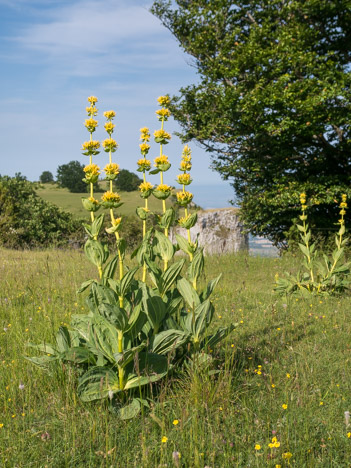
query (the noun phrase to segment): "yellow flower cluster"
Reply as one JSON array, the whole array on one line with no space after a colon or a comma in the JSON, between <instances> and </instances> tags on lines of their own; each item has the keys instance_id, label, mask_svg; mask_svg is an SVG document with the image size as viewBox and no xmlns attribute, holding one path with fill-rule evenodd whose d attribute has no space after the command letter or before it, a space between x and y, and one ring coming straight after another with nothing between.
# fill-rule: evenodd
<instances>
[{"instance_id":1,"label":"yellow flower cluster","mask_svg":"<svg viewBox=\"0 0 351 468\"><path fill-rule=\"evenodd\" d=\"M104 127L107 133L112 134L114 130L115 126L115 124L114 124L110 121L109 121L105 123Z\"/></svg>"},{"instance_id":2,"label":"yellow flower cluster","mask_svg":"<svg viewBox=\"0 0 351 468\"><path fill-rule=\"evenodd\" d=\"M166 120L170 117L171 113L168 109L164 108L160 109L155 112L159 119L160 120Z\"/></svg>"},{"instance_id":3,"label":"yellow flower cluster","mask_svg":"<svg viewBox=\"0 0 351 468\"><path fill-rule=\"evenodd\" d=\"M154 161L154 166L157 167L161 165L162 164L169 164L168 156L164 155L162 155L160 156L155 158Z\"/></svg>"},{"instance_id":4,"label":"yellow flower cluster","mask_svg":"<svg viewBox=\"0 0 351 468\"><path fill-rule=\"evenodd\" d=\"M158 100L159 105L163 107L168 106L170 104L170 100L169 96L165 95L167 96L162 96L158 97L157 102Z\"/></svg>"},{"instance_id":5,"label":"yellow flower cluster","mask_svg":"<svg viewBox=\"0 0 351 468\"><path fill-rule=\"evenodd\" d=\"M100 143L99 141L91 140L93 141L88 141L83 143L82 148L82 150L87 151L96 151L99 147L100 149Z\"/></svg>"},{"instance_id":6,"label":"yellow flower cluster","mask_svg":"<svg viewBox=\"0 0 351 468\"><path fill-rule=\"evenodd\" d=\"M98 204L99 206L99 201L93 197L89 197L88 200L93 204L97 206Z\"/></svg>"},{"instance_id":7,"label":"yellow flower cluster","mask_svg":"<svg viewBox=\"0 0 351 468\"><path fill-rule=\"evenodd\" d=\"M97 103L98 102L98 98L94 96L91 96L87 98L88 102L92 104L93 105Z\"/></svg>"},{"instance_id":8,"label":"yellow flower cluster","mask_svg":"<svg viewBox=\"0 0 351 468\"><path fill-rule=\"evenodd\" d=\"M149 170L151 167L151 161L146 159L139 159L137 162L138 165L141 170Z\"/></svg>"},{"instance_id":9,"label":"yellow flower cluster","mask_svg":"<svg viewBox=\"0 0 351 468\"><path fill-rule=\"evenodd\" d=\"M112 120L116 115L115 111L111 110L109 111L105 111L103 115L104 115L104 117L108 120Z\"/></svg>"},{"instance_id":10,"label":"yellow flower cluster","mask_svg":"<svg viewBox=\"0 0 351 468\"><path fill-rule=\"evenodd\" d=\"M147 191L152 190L153 186L150 182L142 182L139 186L140 191L143 192L149 192Z\"/></svg>"},{"instance_id":11,"label":"yellow flower cluster","mask_svg":"<svg viewBox=\"0 0 351 468\"><path fill-rule=\"evenodd\" d=\"M95 175L99 175L100 173L100 167L95 164L90 164L86 166L85 165L84 169L83 169L85 173L91 175L91 176Z\"/></svg>"},{"instance_id":12,"label":"yellow flower cluster","mask_svg":"<svg viewBox=\"0 0 351 468\"><path fill-rule=\"evenodd\" d=\"M91 107L86 107L86 111L88 115L92 117L96 115L97 115L98 109L94 106L89 106Z\"/></svg>"},{"instance_id":13,"label":"yellow flower cluster","mask_svg":"<svg viewBox=\"0 0 351 468\"><path fill-rule=\"evenodd\" d=\"M167 193L171 191L171 187L169 185L165 184L159 184L156 188L156 190L161 191L159 192Z\"/></svg>"},{"instance_id":14,"label":"yellow flower cluster","mask_svg":"<svg viewBox=\"0 0 351 468\"><path fill-rule=\"evenodd\" d=\"M193 194L189 192L185 191L180 191L182 192L177 192L177 195L176 193L178 203L183 204L188 204L192 201L193 197Z\"/></svg>"},{"instance_id":15,"label":"yellow flower cluster","mask_svg":"<svg viewBox=\"0 0 351 468\"><path fill-rule=\"evenodd\" d=\"M179 184L185 185L189 185L192 181L190 175L191 174L185 173L177 176L177 180Z\"/></svg>"},{"instance_id":16,"label":"yellow flower cluster","mask_svg":"<svg viewBox=\"0 0 351 468\"><path fill-rule=\"evenodd\" d=\"M191 155L192 151L188 145L185 145L182 152L182 158L185 160L191 161L189 160L191 160ZM188 156L190 159L186 159Z\"/></svg>"},{"instance_id":17,"label":"yellow flower cluster","mask_svg":"<svg viewBox=\"0 0 351 468\"><path fill-rule=\"evenodd\" d=\"M97 126L98 126L98 122L95 119L91 118L85 120L85 126L88 130L90 132L94 132Z\"/></svg>"},{"instance_id":18,"label":"yellow flower cluster","mask_svg":"<svg viewBox=\"0 0 351 468\"><path fill-rule=\"evenodd\" d=\"M111 221L111 222L113 226L117 226L121 223L122 219L121 217L115 219L114 217Z\"/></svg>"},{"instance_id":19,"label":"yellow flower cluster","mask_svg":"<svg viewBox=\"0 0 351 468\"><path fill-rule=\"evenodd\" d=\"M109 175L117 175L119 172L119 165L115 163L110 163L106 165L104 169L104 172Z\"/></svg>"},{"instance_id":20,"label":"yellow flower cluster","mask_svg":"<svg viewBox=\"0 0 351 468\"><path fill-rule=\"evenodd\" d=\"M159 129L161 130L156 130L154 133L154 137L158 139L166 140L170 140L171 139L171 135L167 132L165 130Z\"/></svg>"},{"instance_id":21,"label":"yellow flower cluster","mask_svg":"<svg viewBox=\"0 0 351 468\"><path fill-rule=\"evenodd\" d=\"M139 145L140 147L141 152L144 156L148 153L150 149L150 145L146 143L143 143Z\"/></svg>"},{"instance_id":22,"label":"yellow flower cluster","mask_svg":"<svg viewBox=\"0 0 351 468\"><path fill-rule=\"evenodd\" d=\"M104 147L105 151L110 151L114 152L117 149L118 145L116 141L112 138L107 138L109 139L105 139L102 143L103 147Z\"/></svg>"},{"instance_id":23,"label":"yellow flower cluster","mask_svg":"<svg viewBox=\"0 0 351 468\"><path fill-rule=\"evenodd\" d=\"M186 161L182 160L180 163L180 170L183 171L187 171L191 170L192 165L191 162Z\"/></svg>"},{"instance_id":24,"label":"yellow flower cluster","mask_svg":"<svg viewBox=\"0 0 351 468\"><path fill-rule=\"evenodd\" d=\"M102 201L105 202L112 202L117 203L120 201L120 197L117 193L110 191L106 191L102 196Z\"/></svg>"},{"instance_id":25,"label":"yellow flower cluster","mask_svg":"<svg viewBox=\"0 0 351 468\"><path fill-rule=\"evenodd\" d=\"M146 142L150 140L150 133L149 128L145 127L144 127L140 129L141 134L140 139L141 140L144 142Z\"/></svg>"}]
</instances>

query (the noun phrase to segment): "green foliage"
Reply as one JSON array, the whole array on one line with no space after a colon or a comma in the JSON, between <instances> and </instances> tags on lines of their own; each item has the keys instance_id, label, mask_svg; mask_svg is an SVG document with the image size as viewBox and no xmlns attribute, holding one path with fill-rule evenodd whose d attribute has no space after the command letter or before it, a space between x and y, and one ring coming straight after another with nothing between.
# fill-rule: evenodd
<instances>
[{"instance_id":1,"label":"green foliage","mask_svg":"<svg viewBox=\"0 0 351 468\"><path fill-rule=\"evenodd\" d=\"M84 165L77 161L72 161L70 162L59 166L57 170L57 180L58 184L62 187L67 188L72 192L76 193L83 192L87 192L87 187L85 182L82 181L85 175L84 170Z\"/></svg>"},{"instance_id":2,"label":"green foliage","mask_svg":"<svg viewBox=\"0 0 351 468\"><path fill-rule=\"evenodd\" d=\"M69 213L63 211L56 206L44 200L38 196L35 190L35 184L27 181L25 177L20 174L16 174L16 177L12 178L5 176L0 177L0 244L7 247L14 248L48 247L51 246L66 246L70 244L82 241L83 233L80 223Z\"/></svg>"},{"instance_id":3,"label":"green foliage","mask_svg":"<svg viewBox=\"0 0 351 468\"><path fill-rule=\"evenodd\" d=\"M309 212L310 225L319 229L320 236L327 237L332 231L329 219L335 215L335 207L330 203L337 193L349 193L351 171L350 104L351 74L349 68L349 54L351 31L351 12L347 0L295 1L283 2L277 0L259 1L242 1L216 0L210 2L202 0L169 2L165 0L156 0L151 10L174 35L186 53L191 56L199 77L198 83L181 89L170 108L182 128L182 135L185 142L195 139L208 151L214 155L213 166L225 179L231 179L241 206L241 215L252 234L264 235L280 246L285 240L285 232L289 230L292 218L299 215L294 199L302 190L319 198L320 205Z\"/></svg>"},{"instance_id":4,"label":"green foliage","mask_svg":"<svg viewBox=\"0 0 351 468\"><path fill-rule=\"evenodd\" d=\"M172 262L177 249L163 233L152 228L146 234L141 244L134 253L140 266L122 272L125 253L125 242L117 235L118 254L110 256L107 244L98 240L104 224L102 214L93 220L91 226L85 226L89 238L85 245L85 253L89 261L97 267L101 281L91 280L83 282L78 292L88 291L86 302L90 313L72 316L70 327L62 326L57 332L55 345L30 345L45 354L40 357L28 357L35 364L47 369L52 362L59 361L72 364L79 372L78 394L84 402L105 399L110 400L110 406L123 420L133 417L148 403L146 398L139 399L151 384L158 381L181 366L186 360L188 367L191 362L195 363L200 352L202 360L206 355L207 366L211 365L210 349L229 334L236 326L221 327L213 334L208 333L214 314L214 306L209 299L220 278L210 282L205 290L201 292L196 290L196 283L203 270L204 264L203 251L192 244L193 260L188 269L188 280L183 274L185 259ZM137 274L141 266L147 269L153 286L137 279ZM118 267L120 274L119 279L114 279ZM167 219L173 219L173 215L168 213ZM161 270L162 261L166 266Z\"/></svg>"},{"instance_id":5,"label":"green foliage","mask_svg":"<svg viewBox=\"0 0 351 468\"><path fill-rule=\"evenodd\" d=\"M52 173L49 171L44 171L40 176L39 180L40 180L41 183L49 183L54 182L54 178Z\"/></svg>"},{"instance_id":6,"label":"green foliage","mask_svg":"<svg viewBox=\"0 0 351 468\"><path fill-rule=\"evenodd\" d=\"M129 192L137 190L142 181L136 174L125 169L122 169L117 176L114 182L114 186L115 186L117 190L126 191L124 192Z\"/></svg>"},{"instance_id":7,"label":"green foliage","mask_svg":"<svg viewBox=\"0 0 351 468\"><path fill-rule=\"evenodd\" d=\"M306 222L307 218L305 211L305 199L303 196L302 211L300 218L303 224L295 224L299 232L301 241L298 245L303 255L303 264L304 271L299 271L295 276L291 274L286 274L284 278L276 277L276 284L275 291L281 295L288 295L295 294L304 296L317 295L331 295L341 293L348 289L351 283L350 270L351 263L345 260L345 256L344 249L350 239L344 238L345 230L344 218L345 210L342 205L346 206L346 197L344 194L340 212L341 218L339 221L339 229L335 237L335 241L336 247L333 251L330 258L322 251L318 250L315 243L311 243L312 234L309 226Z\"/></svg>"}]
</instances>

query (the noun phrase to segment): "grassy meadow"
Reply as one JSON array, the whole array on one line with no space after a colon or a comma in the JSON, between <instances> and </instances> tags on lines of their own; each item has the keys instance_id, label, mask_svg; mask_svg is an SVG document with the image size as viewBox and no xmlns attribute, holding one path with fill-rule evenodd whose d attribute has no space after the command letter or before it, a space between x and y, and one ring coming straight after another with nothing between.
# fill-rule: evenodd
<instances>
[{"instance_id":1,"label":"grassy meadow","mask_svg":"<svg viewBox=\"0 0 351 468\"><path fill-rule=\"evenodd\" d=\"M351 462L351 427L346 427L344 412L351 409L351 384L350 373L351 343L350 298L277 299L272 290L275 274L296 270L297 258L267 258L232 255L207 258L206 281L223 271L223 277L214 296L216 308L215 326L238 322L239 326L226 341L212 351L218 359L218 373L210 376L192 371L169 377L154 388L156 404L149 411L132 421L121 421L107 409L106 403L82 404L76 397L76 378L71 367L55 367L50 376L23 358L31 352L26 343L53 342L53 336L60 324L69 323L70 316L84 310L84 294L77 296L76 291L82 281L96 276L95 269L80 251L43 251L37 252L0 250L0 383L0 466L7 467L193 467L349 467Z\"/></svg>"},{"instance_id":2,"label":"grassy meadow","mask_svg":"<svg viewBox=\"0 0 351 468\"><path fill-rule=\"evenodd\" d=\"M71 212L75 217L88 220L90 219L90 214L83 207L81 199L83 197L87 197L88 193L71 193L68 189L59 187L55 184L41 184L41 188L38 187L37 194L47 201L48 201L58 206L63 210ZM119 192L123 205L118 210L119 215L123 216L128 215L135 214L135 211L138 206L143 206L144 202L138 191L128 192ZM149 207L151 211L158 212L160 211L160 202L154 197L150 197L149 202ZM94 197L100 199L102 194L97 192ZM104 182L100 182L100 186L104 187ZM170 206L169 199L166 204Z\"/></svg>"}]
</instances>

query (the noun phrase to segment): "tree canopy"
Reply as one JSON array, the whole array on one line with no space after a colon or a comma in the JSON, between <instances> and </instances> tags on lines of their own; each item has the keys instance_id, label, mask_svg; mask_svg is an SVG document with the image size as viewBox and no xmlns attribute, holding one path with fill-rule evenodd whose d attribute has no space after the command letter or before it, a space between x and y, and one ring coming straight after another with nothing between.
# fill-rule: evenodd
<instances>
[{"instance_id":1,"label":"tree canopy","mask_svg":"<svg viewBox=\"0 0 351 468\"><path fill-rule=\"evenodd\" d=\"M87 187L86 183L82 180L85 175L84 170L84 165L77 161L72 161L68 163L58 166L57 171L57 181L60 186L64 188L68 188L70 192L78 193L87 191Z\"/></svg>"},{"instance_id":2,"label":"tree canopy","mask_svg":"<svg viewBox=\"0 0 351 468\"><path fill-rule=\"evenodd\" d=\"M43 173L41 174L39 179L41 183L49 183L54 182L54 178L52 173L49 171L43 171Z\"/></svg>"},{"instance_id":3,"label":"tree canopy","mask_svg":"<svg viewBox=\"0 0 351 468\"><path fill-rule=\"evenodd\" d=\"M336 217L341 193L350 194L351 163L350 102L351 10L348 0L245 0L233 2L229 0L155 0L151 10L174 35L185 52L190 55L199 75L198 83L181 88L178 96L173 97L171 109L175 118L181 124L183 141L195 140L213 155L213 167L226 179L231 180L240 204L243 220L252 233L265 235L277 244L284 243L285 235L299 211L299 192L305 192L310 200L309 218L312 225L323 233L328 233Z\"/></svg>"},{"instance_id":4,"label":"tree canopy","mask_svg":"<svg viewBox=\"0 0 351 468\"><path fill-rule=\"evenodd\" d=\"M125 191L128 192L137 190L142 181L136 174L126 169L122 169L119 173L117 177L114 182L114 184L117 190Z\"/></svg>"}]
</instances>

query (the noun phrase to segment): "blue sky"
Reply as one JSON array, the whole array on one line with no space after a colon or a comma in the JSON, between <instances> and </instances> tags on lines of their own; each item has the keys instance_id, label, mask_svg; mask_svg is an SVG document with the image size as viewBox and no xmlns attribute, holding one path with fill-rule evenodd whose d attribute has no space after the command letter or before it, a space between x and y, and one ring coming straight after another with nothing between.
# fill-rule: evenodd
<instances>
[{"instance_id":1,"label":"blue sky","mask_svg":"<svg viewBox=\"0 0 351 468\"><path fill-rule=\"evenodd\" d=\"M12 176L18 171L35 181L45 169L55 174L57 167L72 160L87 161L80 151L81 143L89 137L84 127L86 98L91 95L97 95L100 126L95 135L97 139L104 139L106 135L103 130L103 111L113 109L117 112L115 137L120 146L113 159L123 168L135 171L139 152L139 128L147 125L153 131L160 127L154 112L158 108L156 98L164 93L175 94L180 87L194 82L198 79L190 58L184 54L171 34L148 10L152 2L141 0L69 0L0 0L0 76L1 102L0 125L1 132L0 173ZM192 142L194 185L212 185L215 199L210 203L210 192L205 203L208 207L226 206L233 193L229 183L221 181L219 175L210 169L210 156ZM174 135L172 141L164 150L173 164L166 181L173 185L176 174L182 146ZM164 127L172 133L179 128L172 118ZM107 156L103 152L94 161L99 165L105 165ZM157 156L158 146L154 142L150 158Z\"/></svg>"}]
</instances>

